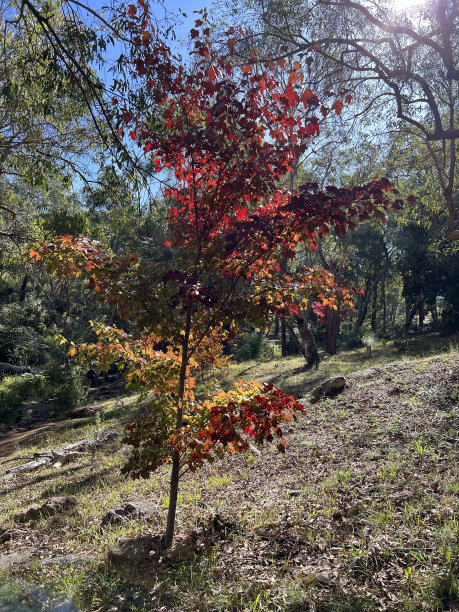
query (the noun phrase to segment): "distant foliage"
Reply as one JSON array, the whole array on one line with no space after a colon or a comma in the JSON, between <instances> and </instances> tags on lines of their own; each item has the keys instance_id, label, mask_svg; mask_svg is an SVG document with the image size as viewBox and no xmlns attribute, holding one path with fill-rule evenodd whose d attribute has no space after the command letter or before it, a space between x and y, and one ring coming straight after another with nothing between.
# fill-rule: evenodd
<instances>
[{"instance_id":1,"label":"distant foliage","mask_svg":"<svg viewBox=\"0 0 459 612\"><path fill-rule=\"evenodd\" d=\"M24 374L19 376L5 376L0 382L0 428L12 424L18 415L18 410L24 402L34 400L41 400L49 393L49 387L45 376L41 375Z\"/></svg>"}]
</instances>

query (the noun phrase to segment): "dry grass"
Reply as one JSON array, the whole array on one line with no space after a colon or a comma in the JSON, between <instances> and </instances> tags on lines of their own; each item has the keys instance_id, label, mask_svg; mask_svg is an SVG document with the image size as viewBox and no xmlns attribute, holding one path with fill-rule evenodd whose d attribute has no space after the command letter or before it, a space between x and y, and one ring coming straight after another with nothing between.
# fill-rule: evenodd
<instances>
[{"instance_id":1,"label":"dry grass","mask_svg":"<svg viewBox=\"0 0 459 612\"><path fill-rule=\"evenodd\" d=\"M2 483L0 506L2 524L10 525L15 511L53 495L75 494L78 505L67 514L26 525L17 539L1 545L1 562L20 554L30 562L4 569L3 601L31 600L17 578L42 587L57 597L70 597L82 610L209 610L349 611L360 610L453 610L459 597L459 350L450 341L431 347L420 341L401 354L392 346L377 346L371 363L364 362L361 350L337 355L316 371L305 372L300 358L276 359L267 363L237 364L225 377L225 383L240 377L269 380L302 398L314 383L336 373L348 375L348 386L342 395L309 407L306 415L286 433L288 451L284 457L268 448L239 457L231 457L183 480L180 492L177 539L173 550L140 566L116 571L107 564L107 551L123 534L163 533L167 506L167 472L156 473L147 481L127 481L118 474L126 452L118 443L56 470L51 468L17 476ZM109 425L121 429L136 409L135 402L108 402L102 420L91 418L59 431L10 457L20 457L92 434ZM127 526L100 529L101 517L108 509L132 495L141 495L157 503L158 512L149 522L133 521ZM48 565L48 559L68 554L94 557L85 564ZM227 532L215 530L211 522L217 512L232 527ZM350 375L369 367L378 368L371 375ZM14 464L13 460L3 465L1 471Z\"/></svg>"}]
</instances>

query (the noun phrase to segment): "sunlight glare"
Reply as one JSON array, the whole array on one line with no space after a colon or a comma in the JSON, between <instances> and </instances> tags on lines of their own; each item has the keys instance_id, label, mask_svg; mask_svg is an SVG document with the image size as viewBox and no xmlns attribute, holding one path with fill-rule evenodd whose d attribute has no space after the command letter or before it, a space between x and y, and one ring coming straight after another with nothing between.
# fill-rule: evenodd
<instances>
[{"instance_id":1,"label":"sunlight glare","mask_svg":"<svg viewBox=\"0 0 459 612\"><path fill-rule=\"evenodd\" d=\"M423 0L393 0L394 8L397 10L413 9L415 6L423 4Z\"/></svg>"}]
</instances>

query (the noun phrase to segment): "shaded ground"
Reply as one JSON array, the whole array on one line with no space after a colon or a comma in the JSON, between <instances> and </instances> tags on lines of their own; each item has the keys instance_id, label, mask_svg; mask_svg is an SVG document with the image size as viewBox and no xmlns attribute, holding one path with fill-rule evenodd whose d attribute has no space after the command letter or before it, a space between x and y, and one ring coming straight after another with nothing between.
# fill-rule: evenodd
<instances>
[{"instance_id":1,"label":"shaded ground","mask_svg":"<svg viewBox=\"0 0 459 612\"><path fill-rule=\"evenodd\" d=\"M78 505L68 513L25 525L15 539L0 545L3 567L13 555L24 555L24 561L8 568L8 582L14 576L41 585L58 597L69 597L83 610L209 610L349 611L360 610L459 610L459 352L454 348L431 357L385 351L367 364L359 353L337 356L319 371L303 372L301 360L239 365L230 374L239 378L243 369L247 378L277 379L280 388L299 386L304 392L313 381L337 373L347 373L348 386L340 396L307 407L307 414L286 433L287 453L284 457L268 448L239 457L231 457L184 479L180 491L177 538L173 551L157 555L139 565L115 569L107 563L107 551L121 536L164 532L167 505L167 472L157 473L148 481L127 481L118 474L127 450L115 443L107 450L87 455L57 470L48 468L3 481L0 496L1 523L12 526L12 515L19 509L54 495L77 495ZM126 526L99 529L102 515L110 508L133 495L142 495L157 504L158 512L149 522L133 521ZM123 426L136 407L125 400L117 404L107 403L102 422L84 418L78 429L62 428L46 444L81 439L102 426ZM87 558L84 563L48 562L69 554ZM213 526L216 513L227 526L226 531ZM8 588L3 588L3 600L8 601ZM37 445L26 452L43 448Z\"/></svg>"}]
</instances>

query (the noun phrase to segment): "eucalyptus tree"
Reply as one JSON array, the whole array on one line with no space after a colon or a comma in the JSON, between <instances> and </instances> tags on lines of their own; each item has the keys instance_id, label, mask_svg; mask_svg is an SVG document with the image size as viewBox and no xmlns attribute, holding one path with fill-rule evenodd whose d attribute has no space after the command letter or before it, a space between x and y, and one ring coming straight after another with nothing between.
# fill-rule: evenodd
<instances>
[{"instance_id":1,"label":"eucalyptus tree","mask_svg":"<svg viewBox=\"0 0 459 612\"><path fill-rule=\"evenodd\" d=\"M438 184L448 216L446 237L451 241L459 239L459 229L457 221L457 142L459 136L458 106L459 92L459 6L456 0L424 0L411 7L408 2L352 0L242 0L240 8L245 8L247 34L240 49L255 48L261 54L268 52L271 61L296 59L303 63L305 71L340 89L347 89L357 100L355 115L361 119L367 112L376 126L386 124L388 130L402 129L415 147L425 148L436 171Z\"/></svg>"}]
</instances>

